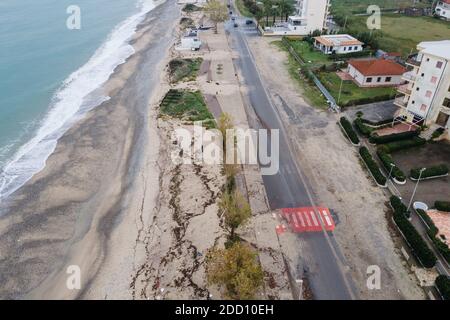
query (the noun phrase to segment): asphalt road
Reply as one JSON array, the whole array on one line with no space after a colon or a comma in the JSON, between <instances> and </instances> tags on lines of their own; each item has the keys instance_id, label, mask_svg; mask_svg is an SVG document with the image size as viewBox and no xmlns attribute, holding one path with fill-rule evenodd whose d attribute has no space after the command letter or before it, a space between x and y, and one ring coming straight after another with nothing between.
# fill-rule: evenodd
<instances>
[{"instance_id":1,"label":"asphalt road","mask_svg":"<svg viewBox=\"0 0 450 320\"><path fill-rule=\"evenodd\" d=\"M236 29L231 21L226 23L226 29L230 34L232 47L239 53L239 58L234 60L235 65L240 71L243 77L242 81L248 88L247 98L254 110L262 127L269 129L279 129L280 170L276 175L268 176L263 176L263 178L271 209L276 209L290 207L302 207L315 205L307 182L301 171L301 163L296 162L288 136L277 110L264 86L259 74L247 43L247 37L253 37L258 36L254 27L245 25L245 20L237 18L238 27ZM354 286L349 278L333 235L324 231L319 233L297 234L301 260L297 262L296 278L307 278L314 295L315 299L335 299L344 300L357 298L355 293Z\"/></svg>"}]
</instances>

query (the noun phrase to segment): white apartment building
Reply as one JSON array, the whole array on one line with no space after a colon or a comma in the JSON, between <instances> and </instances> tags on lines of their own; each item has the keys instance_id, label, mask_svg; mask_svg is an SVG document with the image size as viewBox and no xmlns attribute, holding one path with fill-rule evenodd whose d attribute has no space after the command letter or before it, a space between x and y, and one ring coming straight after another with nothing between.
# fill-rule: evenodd
<instances>
[{"instance_id":1,"label":"white apartment building","mask_svg":"<svg viewBox=\"0 0 450 320\"><path fill-rule=\"evenodd\" d=\"M445 18L446 20L450 20L450 0L440 0L437 4L435 10L435 14L441 17L441 18Z\"/></svg>"},{"instance_id":2,"label":"white apartment building","mask_svg":"<svg viewBox=\"0 0 450 320\"><path fill-rule=\"evenodd\" d=\"M265 29L264 35L292 35L305 36L316 30L320 30L321 31L326 28L326 22L329 14L330 2L332 0L296 0L295 6L296 8L296 14L288 17L288 22L284 25L280 25L273 27L269 27Z\"/></svg>"},{"instance_id":3,"label":"white apartment building","mask_svg":"<svg viewBox=\"0 0 450 320\"><path fill-rule=\"evenodd\" d=\"M406 62L413 69L403 75L403 79L407 81L406 85L400 86L398 90L401 96L396 98L395 103L399 107L398 116L403 118L407 123L413 123L424 124L428 126L449 128L450 122L450 40L442 40L444 41L422 42L417 47L419 54ZM450 138L449 130L446 130L447 138Z\"/></svg>"}]
</instances>

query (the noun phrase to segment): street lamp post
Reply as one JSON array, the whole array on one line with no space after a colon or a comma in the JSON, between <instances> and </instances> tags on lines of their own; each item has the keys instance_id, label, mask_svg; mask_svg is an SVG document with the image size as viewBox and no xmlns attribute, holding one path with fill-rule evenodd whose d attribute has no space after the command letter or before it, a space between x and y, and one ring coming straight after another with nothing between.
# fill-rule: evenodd
<instances>
[{"instance_id":1,"label":"street lamp post","mask_svg":"<svg viewBox=\"0 0 450 320\"><path fill-rule=\"evenodd\" d=\"M421 178L421 176L424 170L426 170L426 168L421 168L423 169L420 169L419 177L416 184L412 195L407 208L407 212L409 212L410 207L412 203L414 197L419 183Z\"/></svg>"},{"instance_id":2,"label":"street lamp post","mask_svg":"<svg viewBox=\"0 0 450 320\"><path fill-rule=\"evenodd\" d=\"M389 181L391 177L393 169L395 166L395 164L394 163L390 163L391 168L389 174L387 181L388 180Z\"/></svg>"}]
</instances>

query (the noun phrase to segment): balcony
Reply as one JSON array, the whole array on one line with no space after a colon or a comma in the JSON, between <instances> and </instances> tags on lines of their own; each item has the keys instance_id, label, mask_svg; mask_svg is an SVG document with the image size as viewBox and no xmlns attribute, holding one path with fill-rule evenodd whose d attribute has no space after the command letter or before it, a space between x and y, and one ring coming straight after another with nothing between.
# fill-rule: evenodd
<instances>
[{"instance_id":1,"label":"balcony","mask_svg":"<svg viewBox=\"0 0 450 320\"><path fill-rule=\"evenodd\" d=\"M402 75L402 77L403 79L410 82L414 82L416 80L417 76L418 75L414 72L407 72Z\"/></svg>"},{"instance_id":2,"label":"balcony","mask_svg":"<svg viewBox=\"0 0 450 320\"><path fill-rule=\"evenodd\" d=\"M408 99L405 100L405 97L398 97L394 100L394 104L402 108L406 108L407 107Z\"/></svg>"},{"instance_id":3,"label":"balcony","mask_svg":"<svg viewBox=\"0 0 450 320\"><path fill-rule=\"evenodd\" d=\"M403 84L405 85L402 85L397 88L398 92L399 92L406 95L411 95L412 90L410 89L408 84Z\"/></svg>"},{"instance_id":4,"label":"balcony","mask_svg":"<svg viewBox=\"0 0 450 320\"><path fill-rule=\"evenodd\" d=\"M414 57L406 60L406 64L414 67L419 67L421 65L421 61L416 60L416 58Z\"/></svg>"}]
</instances>

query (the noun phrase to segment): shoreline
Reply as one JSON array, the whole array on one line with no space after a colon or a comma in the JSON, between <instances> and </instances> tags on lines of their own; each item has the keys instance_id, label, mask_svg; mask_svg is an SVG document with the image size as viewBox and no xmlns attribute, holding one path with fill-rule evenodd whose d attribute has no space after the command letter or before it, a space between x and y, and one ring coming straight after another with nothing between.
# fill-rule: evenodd
<instances>
[{"instance_id":1,"label":"shoreline","mask_svg":"<svg viewBox=\"0 0 450 320\"><path fill-rule=\"evenodd\" d=\"M46 167L12 195L3 204L8 212L0 218L0 250L2 258L0 262L0 298L39 298L43 299L94 298L132 298L129 291L130 279L124 275L131 275L142 252L135 252L139 230L135 220L139 210L154 208L158 190L159 170L156 165L159 146L156 124L156 112L151 106L159 100L161 82L158 75L162 73L168 58L168 50L174 40L174 34L168 23L177 24L181 8L172 0L167 0L148 13L143 22L139 25L132 44L136 52L118 67L103 87L108 92L111 99L90 111L61 137L54 152L47 160ZM66 285L66 268L70 265L78 265L81 270L82 290L67 290ZM107 296L107 292L113 292L117 296Z\"/></svg>"}]
</instances>

